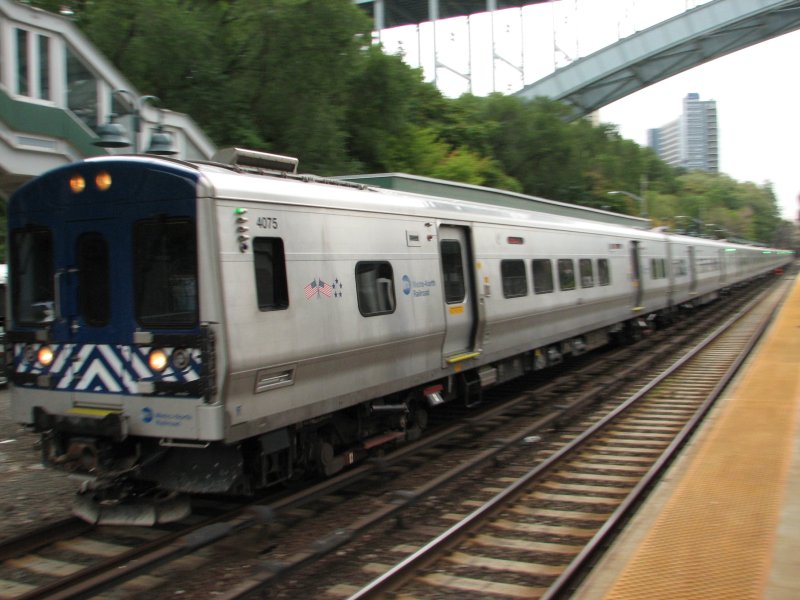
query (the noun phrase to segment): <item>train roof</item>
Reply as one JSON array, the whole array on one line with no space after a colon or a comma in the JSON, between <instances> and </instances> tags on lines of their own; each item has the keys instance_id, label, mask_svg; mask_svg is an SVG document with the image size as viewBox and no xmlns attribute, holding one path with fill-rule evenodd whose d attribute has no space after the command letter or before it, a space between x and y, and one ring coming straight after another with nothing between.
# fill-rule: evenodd
<instances>
[{"instance_id":1,"label":"train roof","mask_svg":"<svg viewBox=\"0 0 800 600\"><path fill-rule=\"evenodd\" d=\"M636 228L584 218L542 212L535 209L484 203L476 201L382 188L344 180L296 173L297 163L293 158L236 149L225 149L229 156L223 156L224 161L187 161L151 155L123 155L96 157L84 161L90 163L121 161L146 163L197 177L201 189L199 194L219 199L228 199L236 201L281 203L289 205L360 211L456 221L475 221L508 226L521 225L546 229L566 230L641 239L664 240L667 233L660 229ZM669 237L695 245L709 245L721 247L742 245L724 241L677 235L670 233ZM247 153L248 160L236 163L236 151ZM270 158L271 162L266 167L257 162L260 154Z\"/></svg>"}]
</instances>

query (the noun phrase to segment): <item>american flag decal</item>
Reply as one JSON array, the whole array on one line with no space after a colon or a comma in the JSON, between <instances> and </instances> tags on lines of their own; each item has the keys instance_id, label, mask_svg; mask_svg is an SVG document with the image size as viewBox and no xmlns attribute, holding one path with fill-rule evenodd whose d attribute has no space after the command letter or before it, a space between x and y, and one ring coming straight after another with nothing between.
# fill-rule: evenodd
<instances>
[{"instance_id":1,"label":"american flag decal","mask_svg":"<svg viewBox=\"0 0 800 600\"><path fill-rule=\"evenodd\" d=\"M329 298L337 295L335 291L337 283L332 285L318 278L316 278L304 287L305 298L310 299L315 296L323 295ZM340 288L342 284L338 284ZM339 282L337 278L336 282Z\"/></svg>"},{"instance_id":2,"label":"american flag decal","mask_svg":"<svg viewBox=\"0 0 800 600\"><path fill-rule=\"evenodd\" d=\"M318 294L319 290L317 281L315 278L312 282L305 286L304 291L305 297L308 299Z\"/></svg>"}]
</instances>

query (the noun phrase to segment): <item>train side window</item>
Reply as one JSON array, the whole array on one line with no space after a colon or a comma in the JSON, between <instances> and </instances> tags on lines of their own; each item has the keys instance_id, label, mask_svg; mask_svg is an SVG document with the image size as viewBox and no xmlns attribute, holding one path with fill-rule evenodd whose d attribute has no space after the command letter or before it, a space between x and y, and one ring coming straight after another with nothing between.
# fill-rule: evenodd
<instances>
[{"instance_id":1,"label":"train side window","mask_svg":"<svg viewBox=\"0 0 800 600\"><path fill-rule=\"evenodd\" d=\"M604 259L598 259L597 263L598 277L598 286L606 286L610 284L610 270L609 266L608 259L602 258Z\"/></svg>"},{"instance_id":2,"label":"train side window","mask_svg":"<svg viewBox=\"0 0 800 600\"><path fill-rule=\"evenodd\" d=\"M539 294L552 293L554 289L554 283L552 269L552 262L548 259L533 259L532 266L534 289L535 294Z\"/></svg>"},{"instance_id":3,"label":"train side window","mask_svg":"<svg viewBox=\"0 0 800 600\"><path fill-rule=\"evenodd\" d=\"M254 265L257 298L259 310L266 311L288 309L289 301L286 273L286 266L283 240L279 238L256 237L253 241Z\"/></svg>"},{"instance_id":4,"label":"train side window","mask_svg":"<svg viewBox=\"0 0 800 600\"><path fill-rule=\"evenodd\" d=\"M89 326L100 327L107 325L110 317L110 278L108 242L100 233L94 232L83 233L78 239L76 246L76 253L78 265L78 278L79 282L78 291L80 314Z\"/></svg>"},{"instance_id":5,"label":"train side window","mask_svg":"<svg viewBox=\"0 0 800 600\"><path fill-rule=\"evenodd\" d=\"M666 264L665 259L661 258L651 258L651 279L660 279L666 277Z\"/></svg>"},{"instance_id":6,"label":"train side window","mask_svg":"<svg viewBox=\"0 0 800 600\"><path fill-rule=\"evenodd\" d=\"M44 227L13 231L10 251L11 267L13 317L16 323L24 325L37 325L54 321L54 262L52 233Z\"/></svg>"},{"instance_id":7,"label":"train side window","mask_svg":"<svg viewBox=\"0 0 800 600\"><path fill-rule=\"evenodd\" d=\"M575 288L575 278L574 261L571 259L558 259L558 264L559 286L561 291L574 290Z\"/></svg>"},{"instance_id":8,"label":"train side window","mask_svg":"<svg viewBox=\"0 0 800 600\"><path fill-rule=\"evenodd\" d=\"M393 271L390 263L382 261L380 262L361 262L357 263L355 271L357 296L359 309L362 315L366 317L392 313L395 309L395 300Z\"/></svg>"},{"instance_id":9,"label":"train side window","mask_svg":"<svg viewBox=\"0 0 800 600\"><path fill-rule=\"evenodd\" d=\"M524 261L522 260L501 260L501 272L504 298L522 297L527 295L528 291L527 282L527 278Z\"/></svg>"},{"instance_id":10,"label":"train side window","mask_svg":"<svg viewBox=\"0 0 800 600\"><path fill-rule=\"evenodd\" d=\"M447 304L462 303L465 299L466 291L465 279L462 262L461 244L455 240L442 240L440 245L441 251L445 298Z\"/></svg>"},{"instance_id":11,"label":"train side window","mask_svg":"<svg viewBox=\"0 0 800 600\"><path fill-rule=\"evenodd\" d=\"M593 267L591 259L579 259L579 270L581 285L582 288L594 287L594 280Z\"/></svg>"}]
</instances>

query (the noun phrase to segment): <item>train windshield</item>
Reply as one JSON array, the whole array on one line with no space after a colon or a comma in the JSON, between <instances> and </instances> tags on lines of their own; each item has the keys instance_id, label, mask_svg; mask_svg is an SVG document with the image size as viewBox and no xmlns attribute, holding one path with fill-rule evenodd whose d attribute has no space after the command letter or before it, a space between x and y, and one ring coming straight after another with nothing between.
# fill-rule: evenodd
<instances>
[{"instance_id":1,"label":"train windshield","mask_svg":"<svg viewBox=\"0 0 800 600\"><path fill-rule=\"evenodd\" d=\"M11 269L15 284L12 288L13 317L16 322L26 325L35 325L52 322L54 318L54 277L52 233L48 230L34 228L13 232L12 241L15 252L11 253Z\"/></svg>"},{"instance_id":2,"label":"train windshield","mask_svg":"<svg viewBox=\"0 0 800 600\"><path fill-rule=\"evenodd\" d=\"M180 328L195 326L198 320L197 281L197 257L194 225L191 220L179 218L157 218L138 221L134 228L134 266L135 314L137 322L146 327L171 327Z\"/></svg>"}]
</instances>

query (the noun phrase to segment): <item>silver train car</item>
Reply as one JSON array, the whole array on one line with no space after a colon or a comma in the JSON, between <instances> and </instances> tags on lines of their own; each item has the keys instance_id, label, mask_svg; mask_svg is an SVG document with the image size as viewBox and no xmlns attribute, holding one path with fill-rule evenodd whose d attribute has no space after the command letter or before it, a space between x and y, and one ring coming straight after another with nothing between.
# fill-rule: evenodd
<instances>
[{"instance_id":1,"label":"silver train car","mask_svg":"<svg viewBox=\"0 0 800 600\"><path fill-rule=\"evenodd\" d=\"M9 316L5 333L13 418L41 433L45 463L89 475L95 486L123 481L161 490L196 493L250 493L313 471L330 475L383 445L420 436L431 407L451 400L479 403L483 389L637 332L655 319L672 319L680 308L712 300L724 289L773 270L792 259L791 253L463 201L403 193L296 174L296 159L233 149L221 153L219 161L187 162L150 156L102 157L59 168L28 182L12 196L9 206Z\"/></svg>"}]
</instances>

